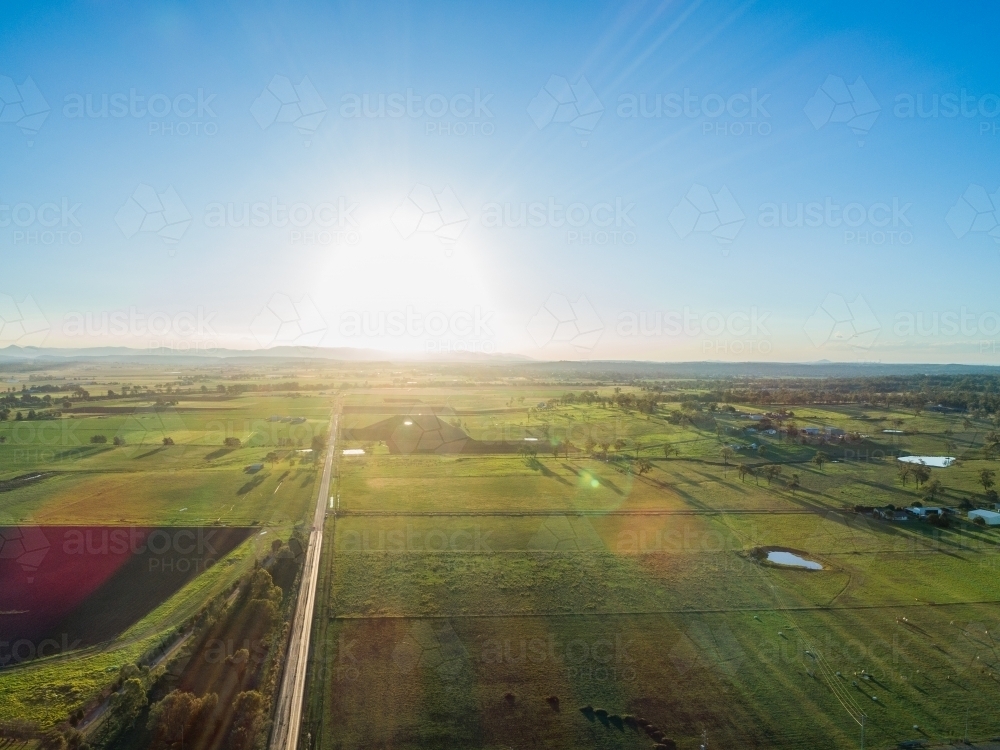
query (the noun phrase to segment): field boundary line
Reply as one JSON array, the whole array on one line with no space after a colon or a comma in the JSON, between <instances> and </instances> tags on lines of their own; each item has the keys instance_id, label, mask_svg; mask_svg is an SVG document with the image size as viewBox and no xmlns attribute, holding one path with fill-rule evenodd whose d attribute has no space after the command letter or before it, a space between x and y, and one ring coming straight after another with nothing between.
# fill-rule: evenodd
<instances>
[{"instance_id":1,"label":"field boundary line","mask_svg":"<svg viewBox=\"0 0 1000 750\"><path fill-rule=\"evenodd\" d=\"M423 614L383 614L379 615L339 614L329 618L336 620L366 620L423 619L433 620L450 619L516 619L539 618L580 617L596 618L601 617L635 617L669 615L736 614L780 611L785 612L797 612L907 609L931 607L937 608L1000 604L1000 599L939 603L913 603L836 606L816 605L781 606L742 608L691 608L614 612L549 612L497 614L493 613Z\"/></svg>"},{"instance_id":2,"label":"field boundary line","mask_svg":"<svg viewBox=\"0 0 1000 750\"><path fill-rule=\"evenodd\" d=\"M806 515L832 511L828 509L806 509L781 508L777 509L725 509L629 510L571 510L479 511L393 511L371 510L338 510L338 516L343 517L355 516L360 517L433 517L437 516L452 517L472 516L477 517L505 517L580 516L592 517L609 516L710 515Z\"/></svg>"}]
</instances>

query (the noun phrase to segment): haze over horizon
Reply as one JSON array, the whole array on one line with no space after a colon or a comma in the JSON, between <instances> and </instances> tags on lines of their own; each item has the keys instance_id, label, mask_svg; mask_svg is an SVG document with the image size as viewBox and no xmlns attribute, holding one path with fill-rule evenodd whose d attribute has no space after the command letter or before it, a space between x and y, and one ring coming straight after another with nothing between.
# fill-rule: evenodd
<instances>
[{"instance_id":1,"label":"haze over horizon","mask_svg":"<svg viewBox=\"0 0 1000 750\"><path fill-rule=\"evenodd\" d=\"M0 238L7 260L0 288L0 346L260 349L285 345L361 348L400 353L464 351L519 354L541 360L864 362L1000 364L1000 309L995 292L1000 244L1000 85L992 55L993 6L972 2L961 13L928 6L772 2L464 5L206 6L163 2L120 15L108 4L9 7L0 36L0 140L6 159L0 186Z\"/></svg>"}]
</instances>

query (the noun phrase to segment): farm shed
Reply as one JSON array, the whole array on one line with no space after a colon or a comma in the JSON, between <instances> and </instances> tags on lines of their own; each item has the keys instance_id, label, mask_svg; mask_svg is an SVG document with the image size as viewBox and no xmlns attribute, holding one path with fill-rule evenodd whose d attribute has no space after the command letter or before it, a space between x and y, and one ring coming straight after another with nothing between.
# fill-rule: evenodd
<instances>
[{"instance_id":1,"label":"farm shed","mask_svg":"<svg viewBox=\"0 0 1000 750\"><path fill-rule=\"evenodd\" d=\"M973 510L968 513L968 517L971 522L978 518L982 518L986 525L991 526L1000 525L1000 513L994 511L984 510Z\"/></svg>"}]
</instances>

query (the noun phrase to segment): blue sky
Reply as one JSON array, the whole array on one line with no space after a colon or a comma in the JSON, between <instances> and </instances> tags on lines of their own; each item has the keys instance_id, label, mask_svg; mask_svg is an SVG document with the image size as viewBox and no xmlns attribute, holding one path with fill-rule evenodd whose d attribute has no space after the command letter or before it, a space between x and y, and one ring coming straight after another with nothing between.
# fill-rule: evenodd
<instances>
[{"instance_id":1,"label":"blue sky","mask_svg":"<svg viewBox=\"0 0 1000 750\"><path fill-rule=\"evenodd\" d=\"M988 232L1000 216L1000 78L990 42L1000 11L984 2L961 11L899 3L680 2L615 4L287 4L148 4L138 9L94 2L8 7L0 34L1 99L0 243L5 261L0 286L0 344L94 345L255 348L280 344L374 347L397 351L465 349L552 358L1000 363L999 237Z\"/></svg>"}]
</instances>

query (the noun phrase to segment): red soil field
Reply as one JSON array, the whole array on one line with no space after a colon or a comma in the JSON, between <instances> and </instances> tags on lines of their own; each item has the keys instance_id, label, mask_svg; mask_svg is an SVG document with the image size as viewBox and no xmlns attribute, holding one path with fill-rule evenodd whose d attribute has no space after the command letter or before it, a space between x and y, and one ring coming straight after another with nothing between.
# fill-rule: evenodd
<instances>
[{"instance_id":1,"label":"red soil field","mask_svg":"<svg viewBox=\"0 0 1000 750\"><path fill-rule=\"evenodd\" d=\"M146 527L0 527L0 667L107 641L129 627L203 571L220 560L253 532L252 528L188 527L150 528Z\"/></svg>"}]
</instances>

